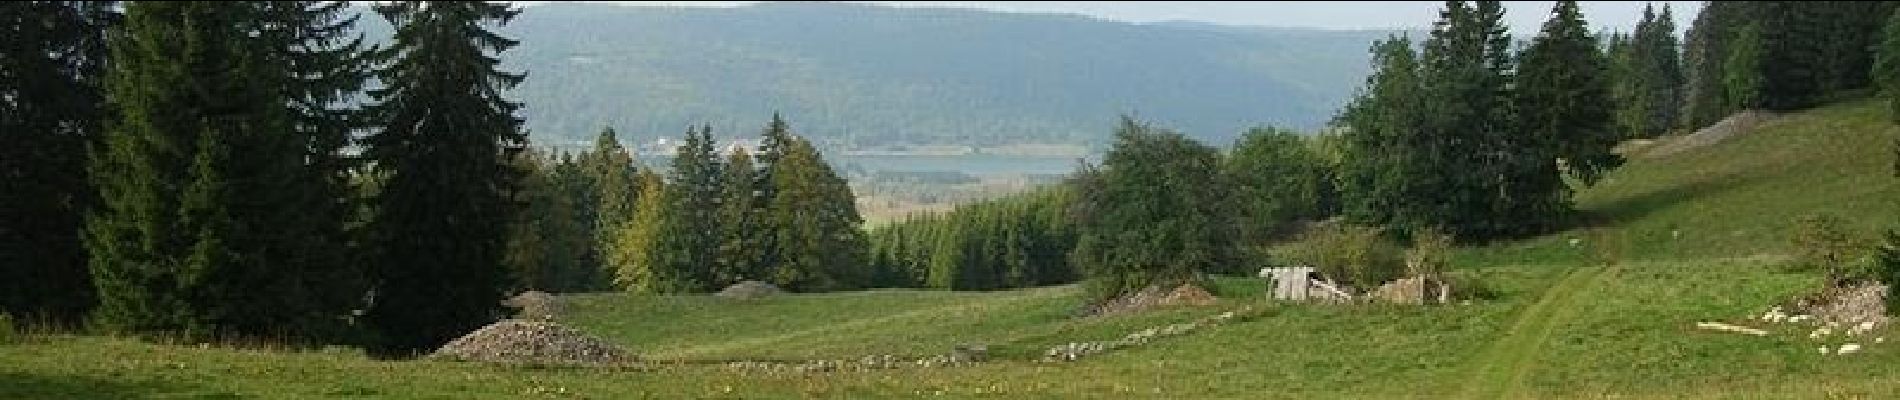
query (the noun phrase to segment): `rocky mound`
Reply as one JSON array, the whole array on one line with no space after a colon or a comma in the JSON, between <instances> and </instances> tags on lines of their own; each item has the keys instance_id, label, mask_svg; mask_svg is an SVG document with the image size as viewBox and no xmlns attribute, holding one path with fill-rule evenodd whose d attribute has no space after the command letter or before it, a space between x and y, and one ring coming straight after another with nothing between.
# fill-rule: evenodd
<instances>
[{"instance_id":1,"label":"rocky mound","mask_svg":"<svg viewBox=\"0 0 1900 400\"><path fill-rule=\"evenodd\" d=\"M519 319L549 321L554 319L561 311L561 306L558 299L553 295L539 291L528 291L503 301L502 305L517 310L515 318Z\"/></svg>"},{"instance_id":2,"label":"rocky mound","mask_svg":"<svg viewBox=\"0 0 1900 400\"><path fill-rule=\"evenodd\" d=\"M1888 286L1877 283L1863 283L1841 287L1832 287L1813 295L1796 300L1793 308L1797 313L1813 315L1819 322L1847 326L1852 326L1871 321L1872 326L1885 326L1889 321L1886 312L1885 296Z\"/></svg>"},{"instance_id":3,"label":"rocky mound","mask_svg":"<svg viewBox=\"0 0 1900 400\"><path fill-rule=\"evenodd\" d=\"M610 343L551 322L510 319L491 324L450 342L436 351L432 356L456 360L505 363L546 364L572 364L595 365L630 362L636 360L630 353Z\"/></svg>"},{"instance_id":4,"label":"rocky mound","mask_svg":"<svg viewBox=\"0 0 1900 400\"><path fill-rule=\"evenodd\" d=\"M772 284L754 280L747 280L729 286L716 293L715 296L723 298L740 299L756 299L779 294L784 291Z\"/></svg>"},{"instance_id":5,"label":"rocky mound","mask_svg":"<svg viewBox=\"0 0 1900 400\"><path fill-rule=\"evenodd\" d=\"M1142 290L1124 295L1086 307L1079 312L1080 316L1093 316L1110 315L1137 312L1157 307L1170 306L1206 306L1215 304L1216 299L1213 295L1197 285L1188 283L1172 287L1150 286Z\"/></svg>"},{"instance_id":6,"label":"rocky mound","mask_svg":"<svg viewBox=\"0 0 1900 400\"><path fill-rule=\"evenodd\" d=\"M1751 131L1758 126L1774 119L1778 115L1764 111L1750 110L1736 113L1693 133L1660 142L1642 155L1646 157L1661 157L1718 143L1736 135Z\"/></svg>"}]
</instances>

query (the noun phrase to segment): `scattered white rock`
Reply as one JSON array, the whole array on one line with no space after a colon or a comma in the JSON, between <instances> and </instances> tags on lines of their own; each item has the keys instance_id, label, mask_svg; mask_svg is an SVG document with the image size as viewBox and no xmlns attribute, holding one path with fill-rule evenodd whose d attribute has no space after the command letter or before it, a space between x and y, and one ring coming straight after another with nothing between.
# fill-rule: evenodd
<instances>
[{"instance_id":1,"label":"scattered white rock","mask_svg":"<svg viewBox=\"0 0 1900 400\"><path fill-rule=\"evenodd\" d=\"M1845 343L1839 348L1836 353L1838 355L1842 355L1851 354L1857 352L1861 349L1861 345L1854 343Z\"/></svg>"},{"instance_id":2,"label":"scattered white rock","mask_svg":"<svg viewBox=\"0 0 1900 400\"><path fill-rule=\"evenodd\" d=\"M1759 336L1764 336L1769 333L1765 330L1716 322L1701 322L1696 325L1702 329L1716 330L1741 333Z\"/></svg>"},{"instance_id":3,"label":"scattered white rock","mask_svg":"<svg viewBox=\"0 0 1900 400\"><path fill-rule=\"evenodd\" d=\"M1825 346L1821 346L1823 347L1818 348L1819 353L1823 355L1826 355L1830 353L1829 348Z\"/></svg>"},{"instance_id":4,"label":"scattered white rock","mask_svg":"<svg viewBox=\"0 0 1900 400\"><path fill-rule=\"evenodd\" d=\"M1811 339L1821 339L1832 334L1832 332L1829 328L1825 327L1820 327L1811 332L1808 336Z\"/></svg>"},{"instance_id":5,"label":"scattered white rock","mask_svg":"<svg viewBox=\"0 0 1900 400\"><path fill-rule=\"evenodd\" d=\"M1884 337L1877 337L1874 342L1877 344L1884 343Z\"/></svg>"}]
</instances>

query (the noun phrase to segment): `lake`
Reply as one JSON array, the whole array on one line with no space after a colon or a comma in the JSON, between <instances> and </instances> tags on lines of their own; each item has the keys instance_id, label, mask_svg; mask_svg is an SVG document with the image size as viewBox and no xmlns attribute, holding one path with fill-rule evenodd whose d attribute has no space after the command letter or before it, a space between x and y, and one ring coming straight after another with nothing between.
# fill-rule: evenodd
<instances>
[{"instance_id":1,"label":"lake","mask_svg":"<svg viewBox=\"0 0 1900 400\"><path fill-rule=\"evenodd\" d=\"M854 170L866 172L884 171L903 172L920 172L943 171L959 172L975 176L1036 175L1059 175L1071 173L1079 166L1079 158L1067 156L1034 156L1012 155L969 154L959 155L825 155L826 159L842 174ZM641 162L646 166L665 168L670 164L670 156L641 155ZM1091 161L1098 160L1100 156L1090 156Z\"/></svg>"}]
</instances>

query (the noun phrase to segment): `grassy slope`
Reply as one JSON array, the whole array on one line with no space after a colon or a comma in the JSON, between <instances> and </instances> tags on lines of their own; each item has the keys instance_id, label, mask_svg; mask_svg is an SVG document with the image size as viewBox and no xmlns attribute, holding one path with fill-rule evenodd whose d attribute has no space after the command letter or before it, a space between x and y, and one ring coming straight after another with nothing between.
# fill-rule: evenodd
<instances>
[{"instance_id":1,"label":"grassy slope","mask_svg":"<svg viewBox=\"0 0 1900 400\"><path fill-rule=\"evenodd\" d=\"M1890 131L1879 105L1863 100L1798 114L1718 145L1665 158L1635 160L1604 184L1579 195L1579 206L1604 222L1597 228L1466 250L1457 259L1500 293L1499 299L1469 305L1425 308L1272 306L1255 297L1226 298L1224 308L1255 303L1268 311L1258 318L1072 364L1055 365L1009 360L963 369L909 370L801 376L744 375L706 366L674 366L652 371L537 369L449 363L369 361L354 353L289 353L159 346L107 338L52 336L0 347L0 398L83 397L396 397L400 398L901 397L942 394L957 397L1215 397L1541 398L1615 396L1633 398L1810 398L1883 396L1900 390L1900 349L1877 345L1854 357L1821 356L1807 339L1696 332L1694 321L1735 319L1814 285L1814 276L1777 272L1776 261L1787 249L1782 231L1799 214L1835 211L1869 233L1894 221ZM699 297L632 299L612 294L579 297L572 323L662 359L799 358L872 354L932 355L966 340L992 343L1011 359L1024 359L1047 343L1111 338L1134 328L1205 315L1217 310L1176 310L1132 317L1082 321L1063 319L1079 295L1073 287L990 293L950 293L898 291L790 296L743 304Z\"/></svg>"}]
</instances>

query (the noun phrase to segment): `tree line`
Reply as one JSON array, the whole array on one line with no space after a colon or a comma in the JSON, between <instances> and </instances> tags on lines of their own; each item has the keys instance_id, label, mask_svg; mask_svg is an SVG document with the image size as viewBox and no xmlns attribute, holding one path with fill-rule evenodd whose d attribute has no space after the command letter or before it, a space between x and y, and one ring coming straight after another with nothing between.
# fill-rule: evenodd
<instances>
[{"instance_id":1,"label":"tree line","mask_svg":"<svg viewBox=\"0 0 1900 400\"><path fill-rule=\"evenodd\" d=\"M5 312L59 325L190 340L260 338L295 343L360 343L377 355L400 356L427 350L503 316L501 296L519 290L581 291L614 288L637 292L698 292L753 278L806 292L868 286L866 237L850 189L813 146L777 117L766 127L757 159L742 148L721 160L707 127L694 127L665 173L640 166L609 128L590 152L557 155L530 150L516 104L501 95L526 77L499 69L499 55L518 43L492 32L520 11L501 3L401 2L376 5L375 12L396 27L393 42L370 46L354 28L360 17L343 2L148 2L17 2L4 5L7 39L0 78L5 134L19 145L7 147L0 211L0 262Z\"/></svg>"},{"instance_id":2,"label":"tree line","mask_svg":"<svg viewBox=\"0 0 1900 400\"><path fill-rule=\"evenodd\" d=\"M945 213L914 216L870 231L872 283L881 287L915 287L960 290L986 290L1070 283L1087 277L1096 294L1110 295L1160 282L1196 280L1210 272L1239 273L1267 265L1265 244L1291 236L1302 222L1337 214L1338 194L1333 182L1339 137L1330 135L1306 136L1287 129L1259 128L1244 133L1226 154L1175 131L1124 117L1114 133L1115 143L1099 165L1085 163L1060 185L1008 197L966 205Z\"/></svg>"},{"instance_id":3,"label":"tree line","mask_svg":"<svg viewBox=\"0 0 1900 400\"><path fill-rule=\"evenodd\" d=\"M1073 194L1064 187L1055 186L1009 197L962 206L945 213L908 216L900 221L870 230L870 284L877 287L918 287L957 290L985 290L1028 287L1074 282L1079 277L1067 258L1074 245L1076 232L1067 212Z\"/></svg>"}]
</instances>

